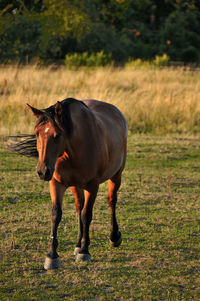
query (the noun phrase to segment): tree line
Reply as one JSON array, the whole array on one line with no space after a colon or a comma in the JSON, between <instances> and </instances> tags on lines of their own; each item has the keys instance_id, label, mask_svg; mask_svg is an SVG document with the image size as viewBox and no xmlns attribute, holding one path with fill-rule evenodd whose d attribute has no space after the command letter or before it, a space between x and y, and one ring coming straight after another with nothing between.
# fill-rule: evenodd
<instances>
[{"instance_id":1,"label":"tree line","mask_svg":"<svg viewBox=\"0 0 200 301\"><path fill-rule=\"evenodd\" d=\"M189 1L183 0L61 0L35 0L31 1L27 0L0 0L0 63L18 62L22 63L34 61L49 63L56 62L64 62L65 56L76 53L86 53L90 54L102 51L106 54L111 55L113 60L117 63L122 63L130 59L139 59L148 60L158 55L167 54L172 61L193 62L200 64L200 0L194 0Z\"/></svg>"}]
</instances>

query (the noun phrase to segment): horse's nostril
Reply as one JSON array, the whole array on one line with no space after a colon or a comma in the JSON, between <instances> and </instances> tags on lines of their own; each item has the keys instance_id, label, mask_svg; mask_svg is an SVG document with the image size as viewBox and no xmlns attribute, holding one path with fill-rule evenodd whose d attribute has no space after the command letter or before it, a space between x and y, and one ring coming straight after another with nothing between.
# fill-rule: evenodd
<instances>
[{"instance_id":1,"label":"horse's nostril","mask_svg":"<svg viewBox=\"0 0 200 301\"><path fill-rule=\"evenodd\" d=\"M37 172L40 178L41 177L42 177L43 174L42 174L41 170L38 170Z\"/></svg>"},{"instance_id":2,"label":"horse's nostril","mask_svg":"<svg viewBox=\"0 0 200 301\"><path fill-rule=\"evenodd\" d=\"M38 169L37 172L41 180L43 180L47 181L51 180L52 176L52 173L50 168L45 167L44 169Z\"/></svg>"}]
</instances>

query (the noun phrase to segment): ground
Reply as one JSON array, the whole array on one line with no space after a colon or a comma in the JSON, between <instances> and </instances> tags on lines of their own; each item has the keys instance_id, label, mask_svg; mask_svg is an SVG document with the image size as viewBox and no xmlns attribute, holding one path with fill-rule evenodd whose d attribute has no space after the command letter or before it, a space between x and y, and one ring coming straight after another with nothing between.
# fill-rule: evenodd
<instances>
[{"instance_id":1,"label":"ground","mask_svg":"<svg viewBox=\"0 0 200 301\"><path fill-rule=\"evenodd\" d=\"M90 251L92 260L89 264L83 263L76 263L73 252L77 234L77 221L73 197L69 189L66 193L64 199L63 218L58 231L59 245L58 249L62 265L59 270L45 272L42 267L48 248L48 242L50 231L50 212L51 208L48 185L37 178L35 169L36 160L12 154L8 152L3 141L1 142L0 155L1 176L0 181L0 281L0 300L137 300L197 300L200 296L200 281L199 274L200 270L199 251L200 221L199 217L200 201L200 188L199 184L200 174L200 138L193 136L162 136L136 135L129 133L128 144L128 156L118 200L117 214L123 241L119 248L111 248L109 244L109 235L110 219L108 205L106 199L107 183L101 185L95 205L93 219L91 227L91 242Z\"/></svg>"}]
</instances>

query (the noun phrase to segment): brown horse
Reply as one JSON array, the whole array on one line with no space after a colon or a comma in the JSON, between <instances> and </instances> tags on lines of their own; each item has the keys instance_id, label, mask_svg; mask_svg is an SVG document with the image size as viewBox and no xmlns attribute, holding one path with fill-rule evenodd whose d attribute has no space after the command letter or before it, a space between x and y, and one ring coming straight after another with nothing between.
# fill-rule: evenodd
<instances>
[{"instance_id":1,"label":"brown horse","mask_svg":"<svg viewBox=\"0 0 200 301\"><path fill-rule=\"evenodd\" d=\"M125 165L126 157L126 151L127 129L126 120L120 111L113 105L103 102L95 100L88 100L80 101L70 98L68 98L44 110L39 110L29 106L33 113L38 119L35 128L38 156L37 172L41 180L50 181L50 192L52 204L51 229L51 235L49 247L49 252L45 260L44 269L56 269L59 265L57 249L58 245L57 236L57 229L62 217L62 201L65 190L70 187L74 195L79 227L78 240L74 252L77 261L90 261L89 246L90 242L89 235L89 228L92 218L92 210L98 190L100 184L107 180L109 185L107 196L111 213L111 227L110 242L112 246L116 247L121 244L122 238L118 228L115 211L117 199L117 192L120 186L121 180L121 175Z\"/></svg>"}]
</instances>

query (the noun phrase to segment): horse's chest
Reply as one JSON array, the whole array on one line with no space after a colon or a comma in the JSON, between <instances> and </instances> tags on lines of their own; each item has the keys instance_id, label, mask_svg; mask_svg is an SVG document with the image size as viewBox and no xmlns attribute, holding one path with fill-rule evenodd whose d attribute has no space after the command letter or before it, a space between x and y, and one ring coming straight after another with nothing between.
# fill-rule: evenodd
<instances>
[{"instance_id":1,"label":"horse's chest","mask_svg":"<svg viewBox=\"0 0 200 301\"><path fill-rule=\"evenodd\" d=\"M73 166L69 163L71 162L59 162L56 166L54 174L54 178L60 183L64 184L66 186L77 186L81 188L85 187L90 180L93 176L90 171L86 168L84 168L76 166Z\"/></svg>"}]
</instances>

